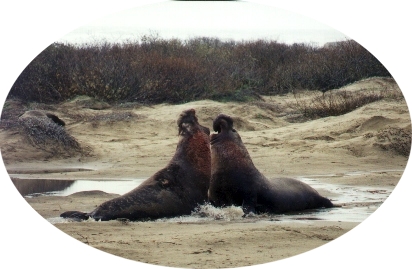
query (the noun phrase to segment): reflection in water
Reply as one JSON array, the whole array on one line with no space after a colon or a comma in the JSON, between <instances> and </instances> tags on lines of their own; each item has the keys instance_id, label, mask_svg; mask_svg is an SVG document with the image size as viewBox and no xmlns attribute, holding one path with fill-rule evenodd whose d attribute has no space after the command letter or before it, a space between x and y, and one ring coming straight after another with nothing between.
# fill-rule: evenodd
<instances>
[{"instance_id":1,"label":"reflection in water","mask_svg":"<svg viewBox=\"0 0 412 269\"><path fill-rule=\"evenodd\" d=\"M79 180L61 180L39 179L16 179L12 178L12 181L21 195L26 196L44 195L59 196L66 196L77 192L97 190L108 193L112 193L122 195L138 186L138 185L146 179L143 179L111 181Z\"/></svg>"},{"instance_id":2,"label":"reflection in water","mask_svg":"<svg viewBox=\"0 0 412 269\"><path fill-rule=\"evenodd\" d=\"M387 199L392 192L393 188L380 186L378 187L373 187L330 184L319 181L314 179L301 177L300 180L319 190L322 189L334 194L335 196L332 202L343 207L314 210L305 212L299 212L297 217L310 218L319 218L324 220L361 222L377 210L382 203ZM290 216L293 220L297 216Z\"/></svg>"},{"instance_id":3,"label":"reflection in water","mask_svg":"<svg viewBox=\"0 0 412 269\"><path fill-rule=\"evenodd\" d=\"M63 190L71 186L75 182L72 180L57 180L35 179L21 179L11 178L13 183L19 192L23 196L34 194L52 192L59 191Z\"/></svg>"},{"instance_id":4,"label":"reflection in water","mask_svg":"<svg viewBox=\"0 0 412 269\"><path fill-rule=\"evenodd\" d=\"M48 195L62 196L66 196L77 192L97 190L109 193L122 195L135 188L146 179L144 177L143 179L125 180L98 181L84 180L76 180L73 185L63 190L58 192L51 193Z\"/></svg>"}]
</instances>

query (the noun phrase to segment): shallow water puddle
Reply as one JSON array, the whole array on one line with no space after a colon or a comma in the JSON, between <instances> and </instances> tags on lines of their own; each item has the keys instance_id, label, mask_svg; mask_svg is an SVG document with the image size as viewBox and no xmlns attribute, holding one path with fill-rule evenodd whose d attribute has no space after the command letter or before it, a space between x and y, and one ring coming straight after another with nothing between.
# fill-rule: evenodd
<instances>
[{"instance_id":1,"label":"shallow water puddle","mask_svg":"<svg viewBox=\"0 0 412 269\"><path fill-rule=\"evenodd\" d=\"M210 205L204 205L191 215L181 217L156 220L162 222L190 222L225 221L291 221L314 220L362 222L380 206L392 192L392 188L386 187L371 187L329 184L310 178L302 177L298 179L308 184L321 192L329 193L330 197L326 194L325 196L331 198L334 204L341 205L341 207L326 209L309 210L300 212L295 212L287 214L271 215L264 214L243 218L243 213L240 207L216 208ZM59 196L66 196L78 192L84 191L99 190L107 193L124 194L141 184L145 179L124 180L53 180L31 179L14 179L12 180L16 187L22 195L28 198L42 195ZM49 219L51 223L67 222L61 218L58 217Z\"/></svg>"},{"instance_id":2,"label":"shallow water puddle","mask_svg":"<svg viewBox=\"0 0 412 269\"><path fill-rule=\"evenodd\" d=\"M318 218L319 219L331 221L338 221L361 222L367 218L371 214L387 199L392 192L393 188L378 186L380 187L372 187L330 184L319 181L314 179L301 177L300 180L308 184L319 191L324 190L333 194L331 198L333 203L342 206L328 209L311 210L307 212L301 212L296 215L283 215L282 220L289 219L293 220L297 218L304 219Z\"/></svg>"},{"instance_id":3,"label":"shallow water puddle","mask_svg":"<svg viewBox=\"0 0 412 269\"><path fill-rule=\"evenodd\" d=\"M12 181L20 193L27 198L38 196L67 196L77 192L97 190L109 193L122 195L133 189L142 183L146 178L127 180L63 180L41 179L17 179L13 178Z\"/></svg>"}]
</instances>

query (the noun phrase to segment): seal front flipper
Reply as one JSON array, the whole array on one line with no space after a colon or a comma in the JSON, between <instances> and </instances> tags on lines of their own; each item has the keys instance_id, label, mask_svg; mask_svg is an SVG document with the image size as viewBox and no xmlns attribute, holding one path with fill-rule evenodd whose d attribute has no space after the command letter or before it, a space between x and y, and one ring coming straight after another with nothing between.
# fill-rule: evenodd
<instances>
[{"instance_id":1,"label":"seal front flipper","mask_svg":"<svg viewBox=\"0 0 412 269\"><path fill-rule=\"evenodd\" d=\"M243 217L245 217L251 213L256 214L256 197L252 197L248 196L244 198L242 204L242 209L244 213Z\"/></svg>"},{"instance_id":2,"label":"seal front flipper","mask_svg":"<svg viewBox=\"0 0 412 269\"><path fill-rule=\"evenodd\" d=\"M78 211L68 211L61 214L60 217L65 218L67 218L75 220L85 220L89 219L90 216L89 213L86 213Z\"/></svg>"}]
</instances>

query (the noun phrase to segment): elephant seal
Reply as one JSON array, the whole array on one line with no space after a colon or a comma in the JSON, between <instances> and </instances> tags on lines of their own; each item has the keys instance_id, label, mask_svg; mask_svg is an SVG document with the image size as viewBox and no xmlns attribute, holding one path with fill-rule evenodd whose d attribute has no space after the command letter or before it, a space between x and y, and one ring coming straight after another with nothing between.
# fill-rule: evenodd
<instances>
[{"instance_id":1,"label":"elephant seal","mask_svg":"<svg viewBox=\"0 0 412 269\"><path fill-rule=\"evenodd\" d=\"M189 109L182 112L177 122L178 127L179 139L175 154L167 166L156 173L133 190L121 196L103 203L90 213L86 213L75 211L64 212L60 217L84 220L90 217L96 220L100 220L104 221L116 219L127 219L133 221L155 219L166 217L172 217L190 214L198 205L207 202L207 193L210 182L211 170L210 145L210 132L208 128L200 125L193 109Z\"/></svg>"},{"instance_id":2,"label":"elephant seal","mask_svg":"<svg viewBox=\"0 0 412 269\"><path fill-rule=\"evenodd\" d=\"M213 130L218 133L211 134L211 150L212 172L210 187L208 193L209 202L213 205L220 207L233 205L237 206L241 206L245 215L251 213L280 213L326 207L334 207L330 200L322 196L314 189L308 185L298 180L289 178L278 178L269 180L262 174L258 170L254 165L250 156L239 135L233 127L233 119L229 116L221 114L213 121Z\"/></svg>"}]
</instances>

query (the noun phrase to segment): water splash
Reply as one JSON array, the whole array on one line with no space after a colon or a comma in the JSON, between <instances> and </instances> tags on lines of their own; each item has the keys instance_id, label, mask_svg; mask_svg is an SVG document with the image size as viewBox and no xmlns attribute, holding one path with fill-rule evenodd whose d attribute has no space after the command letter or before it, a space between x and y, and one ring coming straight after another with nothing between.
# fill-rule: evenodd
<instances>
[{"instance_id":1,"label":"water splash","mask_svg":"<svg viewBox=\"0 0 412 269\"><path fill-rule=\"evenodd\" d=\"M241 207L232 206L228 207L222 208L215 207L209 203L206 204L201 205L194 210L191 215L172 218L163 218L155 221L158 222L203 222L214 221L218 220L225 221L242 220L243 212Z\"/></svg>"}]
</instances>

